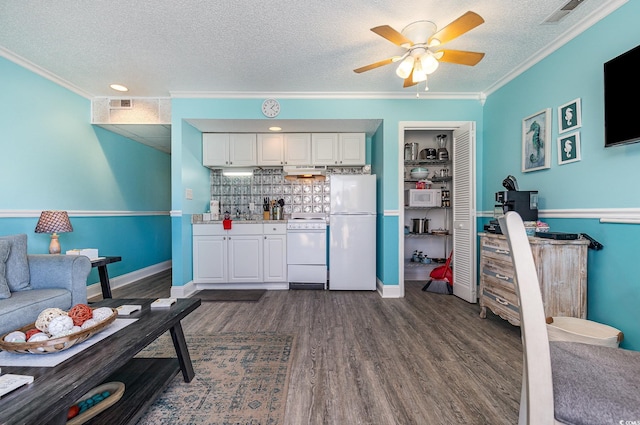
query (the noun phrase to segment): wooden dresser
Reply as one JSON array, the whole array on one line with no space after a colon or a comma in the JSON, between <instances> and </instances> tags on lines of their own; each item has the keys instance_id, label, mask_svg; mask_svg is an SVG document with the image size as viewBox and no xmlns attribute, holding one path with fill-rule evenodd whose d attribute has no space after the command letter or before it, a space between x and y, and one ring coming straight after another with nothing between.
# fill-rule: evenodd
<instances>
[{"instance_id":1,"label":"wooden dresser","mask_svg":"<svg viewBox=\"0 0 640 425\"><path fill-rule=\"evenodd\" d=\"M587 250L589 242L583 239L573 240L556 240L534 237L528 237L531 247L541 287L542 298L546 316L566 316L586 319L587 307ZM485 319L487 307L497 315L517 326L520 325L518 300L514 285L515 277L509 247L505 236L488 233L479 233L480 239L480 317Z\"/></svg>"}]
</instances>

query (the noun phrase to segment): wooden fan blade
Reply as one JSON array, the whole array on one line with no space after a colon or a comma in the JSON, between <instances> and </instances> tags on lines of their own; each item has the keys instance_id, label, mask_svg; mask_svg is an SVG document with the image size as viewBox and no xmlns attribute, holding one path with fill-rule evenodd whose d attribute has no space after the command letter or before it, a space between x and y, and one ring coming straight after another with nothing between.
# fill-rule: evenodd
<instances>
[{"instance_id":1,"label":"wooden fan blade","mask_svg":"<svg viewBox=\"0 0 640 425\"><path fill-rule=\"evenodd\" d=\"M418 84L417 82L413 82L413 68L409 76L404 80L403 87L404 88L410 87L415 85Z\"/></svg>"},{"instance_id":2,"label":"wooden fan blade","mask_svg":"<svg viewBox=\"0 0 640 425\"><path fill-rule=\"evenodd\" d=\"M429 45L433 39L439 40L440 44L444 44L458 37L485 22L484 19L479 15L471 11L469 11L464 14L437 32L429 38L428 43Z\"/></svg>"},{"instance_id":3,"label":"wooden fan blade","mask_svg":"<svg viewBox=\"0 0 640 425\"><path fill-rule=\"evenodd\" d=\"M371 31L386 39L399 46L404 47L410 47L414 43L405 37L399 32L387 25L383 25L377 27L371 28Z\"/></svg>"},{"instance_id":4,"label":"wooden fan blade","mask_svg":"<svg viewBox=\"0 0 640 425\"><path fill-rule=\"evenodd\" d=\"M440 62L445 62L464 65L473 66L480 62L483 58L485 54L483 53L466 51L456 50L441 50L435 53L438 54L442 53L442 57L438 58Z\"/></svg>"},{"instance_id":5,"label":"wooden fan blade","mask_svg":"<svg viewBox=\"0 0 640 425\"><path fill-rule=\"evenodd\" d=\"M393 58L389 58L362 67L355 69L354 68L354 72L359 73L365 72L382 66L387 65L393 62L394 60Z\"/></svg>"}]
</instances>

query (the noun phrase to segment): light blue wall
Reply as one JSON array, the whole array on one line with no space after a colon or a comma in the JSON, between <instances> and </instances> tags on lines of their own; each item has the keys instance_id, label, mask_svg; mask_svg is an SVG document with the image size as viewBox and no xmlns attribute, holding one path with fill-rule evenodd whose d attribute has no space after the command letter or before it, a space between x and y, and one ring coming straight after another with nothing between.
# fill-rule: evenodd
<instances>
[{"instance_id":1,"label":"light blue wall","mask_svg":"<svg viewBox=\"0 0 640 425\"><path fill-rule=\"evenodd\" d=\"M588 269L588 318L608 324L622 330L626 337L622 347L640 350L640 263L637 259L640 236L640 226L628 224L606 224L590 218L569 218L585 209L638 208L640 199L636 183L640 178L640 144L604 149L603 63L636 46L640 41L640 27L637 22L640 11L640 1L630 1L607 17L507 85L488 97L485 107L485 123L483 165L484 169L482 203L485 210L491 210L494 192L502 189L501 182L509 174L516 176L521 190L540 190L540 209L548 210L550 218L542 218L551 225L551 230L588 233L604 245L603 251L589 250ZM521 174L521 119L545 108L552 108L551 169ZM558 166L557 140L558 134L557 107L579 97L582 103L581 161ZM552 210L569 210L563 219ZM633 100L629 100L629 106L633 107Z\"/></svg>"},{"instance_id":2,"label":"light blue wall","mask_svg":"<svg viewBox=\"0 0 640 425\"><path fill-rule=\"evenodd\" d=\"M0 57L0 92L3 100L0 104L0 234L27 233L29 253L48 253L49 236L33 233L39 212L45 209L70 210L74 232L59 235L62 249L97 247L101 255L120 255L124 261L109 266L109 274L113 277L170 260L170 221L167 213L169 209L170 156L90 124L91 101ZM97 274L94 270L88 279L90 283L99 281ZM81 216L72 216L74 212L81 212Z\"/></svg>"},{"instance_id":3,"label":"light blue wall","mask_svg":"<svg viewBox=\"0 0 640 425\"><path fill-rule=\"evenodd\" d=\"M378 278L386 285L398 285L399 255L398 239L399 141L399 121L476 121L478 125L478 144L482 144L482 104L476 100L381 99L374 100L342 99L286 99L281 99L281 119L383 119L383 126L372 140L372 172L378 175L378 232L381 236L378 240ZM172 220L174 235L181 234L180 239L173 240L173 258L184 258L184 270L174 271L173 285L180 286L186 284L191 278L190 263L185 260L191 257L191 233L186 231L186 224L190 219L190 214L204 212L201 200L184 201L184 190L190 186L208 184L208 180L196 182L197 177L187 182L187 176L200 176L204 167L196 159L195 151L191 150L194 135L183 130L187 119L265 119L261 113L262 99L181 99L172 100L172 162L174 169L172 176L172 210L183 212L181 218ZM383 216L384 211L395 211L395 215ZM183 150L189 150L191 159L186 158ZM185 140L190 145L186 148L182 146Z\"/></svg>"}]
</instances>

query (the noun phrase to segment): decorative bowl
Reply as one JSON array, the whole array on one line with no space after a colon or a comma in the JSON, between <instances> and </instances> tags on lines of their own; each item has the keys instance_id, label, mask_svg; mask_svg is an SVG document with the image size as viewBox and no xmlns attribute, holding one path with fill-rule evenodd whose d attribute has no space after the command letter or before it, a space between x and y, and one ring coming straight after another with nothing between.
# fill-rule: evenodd
<instances>
[{"instance_id":1,"label":"decorative bowl","mask_svg":"<svg viewBox=\"0 0 640 425\"><path fill-rule=\"evenodd\" d=\"M123 396L125 389L125 384L117 381L113 381L101 385L91 390L78 400L76 404L93 397L94 395L109 391L110 393L109 397L97 404L67 421L66 425L79 425L83 424L98 414L114 404Z\"/></svg>"},{"instance_id":2,"label":"decorative bowl","mask_svg":"<svg viewBox=\"0 0 640 425\"><path fill-rule=\"evenodd\" d=\"M415 168L412 168L410 172L411 178L416 179L423 179L427 177L428 175L428 169L423 167L419 167Z\"/></svg>"},{"instance_id":3,"label":"decorative bowl","mask_svg":"<svg viewBox=\"0 0 640 425\"><path fill-rule=\"evenodd\" d=\"M99 332L112 323L117 317L117 310L112 308L112 315L93 326L71 334L62 337L49 339L44 341L24 342L8 342L3 340L7 334L0 336L0 349L9 352L17 354L46 354L60 352L86 340L95 334ZM35 327L35 322L16 330L25 332Z\"/></svg>"}]
</instances>

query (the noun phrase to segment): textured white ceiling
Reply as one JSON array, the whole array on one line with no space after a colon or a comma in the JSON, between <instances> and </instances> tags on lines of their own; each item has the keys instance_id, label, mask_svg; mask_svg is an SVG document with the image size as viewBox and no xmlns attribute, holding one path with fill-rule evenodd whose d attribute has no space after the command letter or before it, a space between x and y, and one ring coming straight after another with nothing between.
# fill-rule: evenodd
<instances>
[{"instance_id":1,"label":"textured white ceiling","mask_svg":"<svg viewBox=\"0 0 640 425\"><path fill-rule=\"evenodd\" d=\"M210 92L234 94L283 94L344 93L402 95L415 94L415 88L404 89L391 64L362 74L355 74L352 69L404 52L401 48L369 31L371 27L387 24L398 30L416 20L432 20L440 29L470 9L485 18L485 23L448 44L448 48L486 52L485 58L475 67L443 63L430 79L430 93L471 93L486 92L528 61L586 22L599 18L604 10L624 1L586 0L571 14L555 25L542 25L543 21L568 0L324 0L320 1L262 0L91 0L34 0L24 1L0 0L0 54L13 59L17 58L45 70L89 96L121 96L108 87L115 81L130 87L130 97L164 97L181 92Z\"/></svg>"}]
</instances>

